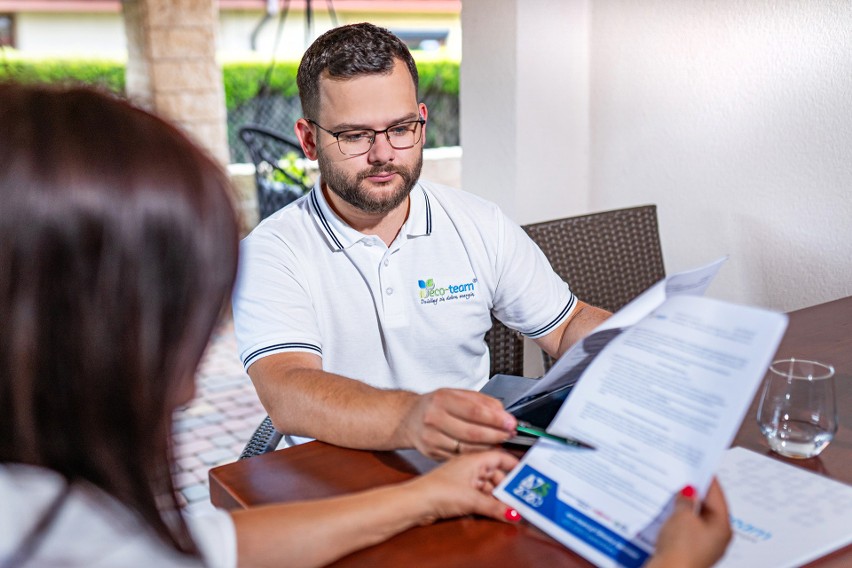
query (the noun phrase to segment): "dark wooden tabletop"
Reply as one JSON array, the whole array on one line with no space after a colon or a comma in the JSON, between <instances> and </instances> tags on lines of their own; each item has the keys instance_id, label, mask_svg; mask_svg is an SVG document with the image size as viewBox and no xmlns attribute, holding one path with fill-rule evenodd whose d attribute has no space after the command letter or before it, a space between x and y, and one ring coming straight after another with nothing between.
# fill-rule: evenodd
<instances>
[{"instance_id":1,"label":"dark wooden tabletop","mask_svg":"<svg viewBox=\"0 0 852 568\"><path fill-rule=\"evenodd\" d=\"M247 507L269 503L335 496L409 479L434 467L435 463L414 451L375 452L344 449L317 441L214 468L210 472L210 491L212 504L228 509ZM476 517L465 517L409 530L384 543L352 554L338 561L334 566L409 566L445 568L455 566L592 566L588 562L528 523L513 525ZM852 485L852 296L790 313L790 324L776 356L818 360L835 365L839 429L833 442L818 457L805 460L790 460L770 452L755 423L757 400L753 402L733 443ZM808 565L835 568L852 566L852 545Z\"/></svg>"}]
</instances>

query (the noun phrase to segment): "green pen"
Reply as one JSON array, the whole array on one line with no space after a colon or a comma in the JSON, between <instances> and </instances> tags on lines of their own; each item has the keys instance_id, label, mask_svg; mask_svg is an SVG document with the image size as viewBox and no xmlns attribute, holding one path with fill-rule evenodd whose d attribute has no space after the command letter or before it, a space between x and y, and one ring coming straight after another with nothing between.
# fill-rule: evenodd
<instances>
[{"instance_id":1,"label":"green pen","mask_svg":"<svg viewBox=\"0 0 852 568\"><path fill-rule=\"evenodd\" d=\"M578 447L589 449L595 449L593 446L573 439L561 437L547 433L544 429L536 427L524 421L519 421L515 430L534 436L553 440L569 446Z\"/></svg>"}]
</instances>

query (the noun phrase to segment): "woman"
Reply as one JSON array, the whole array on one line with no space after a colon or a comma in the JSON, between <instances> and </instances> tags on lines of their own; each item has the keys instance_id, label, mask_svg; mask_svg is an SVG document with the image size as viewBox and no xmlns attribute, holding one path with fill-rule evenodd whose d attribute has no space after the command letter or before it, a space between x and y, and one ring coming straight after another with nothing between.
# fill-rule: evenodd
<instances>
[{"instance_id":1,"label":"woman","mask_svg":"<svg viewBox=\"0 0 852 568\"><path fill-rule=\"evenodd\" d=\"M231 513L221 511L189 521L180 512L172 480L171 418L173 410L193 397L195 369L232 287L237 266L237 221L226 176L215 163L178 131L161 120L116 99L85 89L58 90L7 85L0 89L0 401L0 566L44 565L137 566L322 565L416 525L471 512L497 519L517 519L517 514L491 497L490 492L517 460L499 450L461 457L406 483L328 500L270 506ZM692 498L680 497L674 519L663 528L658 560L714 562L727 543L724 501L714 486L700 516L692 513Z\"/></svg>"}]
</instances>

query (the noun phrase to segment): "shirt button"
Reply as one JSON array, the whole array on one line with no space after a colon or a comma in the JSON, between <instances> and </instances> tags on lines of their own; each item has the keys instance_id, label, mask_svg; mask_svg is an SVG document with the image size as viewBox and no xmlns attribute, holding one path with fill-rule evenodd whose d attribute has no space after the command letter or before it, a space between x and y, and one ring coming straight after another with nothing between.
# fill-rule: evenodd
<instances>
[{"instance_id":1,"label":"shirt button","mask_svg":"<svg viewBox=\"0 0 852 568\"><path fill-rule=\"evenodd\" d=\"M389 259L385 259L383 263L386 268L389 264Z\"/></svg>"},{"instance_id":2,"label":"shirt button","mask_svg":"<svg viewBox=\"0 0 852 568\"><path fill-rule=\"evenodd\" d=\"M392 295L393 293L393 288L389 287L387 288L386 289L386 294L388 295Z\"/></svg>"},{"instance_id":3,"label":"shirt button","mask_svg":"<svg viewBox=\"0 0 852 568\"><path fill-rule=\"evenodd\" d=\"M370 247L372 246L372 242L368 240L364 240L363 243L365 247Z\"/></svg>"}]
</instances>

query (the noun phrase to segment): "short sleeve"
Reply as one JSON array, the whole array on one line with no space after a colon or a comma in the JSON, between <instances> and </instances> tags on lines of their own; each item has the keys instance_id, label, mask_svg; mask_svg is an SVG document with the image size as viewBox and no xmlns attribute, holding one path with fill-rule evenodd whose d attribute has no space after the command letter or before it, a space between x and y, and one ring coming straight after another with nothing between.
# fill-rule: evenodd
<instances>
[{"instance_id":1,"label":"short sleeve","mask_svg":"<svg viewBox=\"0 0 852 568\"><path fill-rule=\"evenodd\" d=\"M495 316L506 325L531 338L543 337L561 324L572 312L577 302L567 283L556 274L542 251L521 227L501 214L501 227L497 234L500 243L496 269L498 277L493 308Z\"/></svg>"},{"instance_id":2,"label":"short sleeve","mask_svg":"<svg viewBox=\"0 0 852 568\"><path fill-rule=\"evenodd\" d=\"M322 355L321 336L310 291L300 267L300 259L286 241L273 233L259 233L255 232L244 239L240 249L240 266L233 299L235 330L240 358L245 368L263 356L284 351L305 351Z\"/></svg>"}]
</instances>

